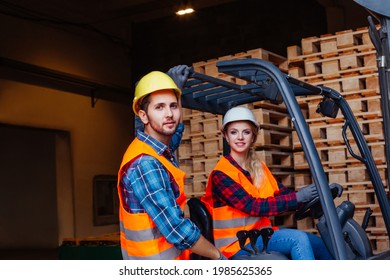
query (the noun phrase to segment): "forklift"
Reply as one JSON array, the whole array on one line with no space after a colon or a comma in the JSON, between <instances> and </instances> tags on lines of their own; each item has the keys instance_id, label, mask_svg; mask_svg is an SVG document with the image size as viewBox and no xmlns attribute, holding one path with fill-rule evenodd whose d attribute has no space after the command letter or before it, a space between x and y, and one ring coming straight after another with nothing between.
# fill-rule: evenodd
<instances>
[{"instance_id":1,"label":"forklift","mask_svg":"<svg viewBox=\"0 0 390 280\"><path fill-rule=\"evenodd\" d=\"M329 251L336 260L359 260L390 259L390 250L375 255L365 230L373 210L367 209L361 225L354 218L355 205L351 202L346 200L336 207L334 200L338 194L332 192L318 153L308 126L297 100L298 96L321 96L322 100L318 103L317 113L330 118L336 118L340 110L344 121L340 132L342 136L347 149L352 157L363 163L366 168L382 214L388 237L390 233L390 202L378 170L365 138L351 109L344 97L337 91L329 87L312 85L283 73L280 69L270 62L260 59L234 59L217 62L217 67L219 72L245 81L245 84L238 84L192 71L184 87L182 94L182 106L186 108L223 115L232 107L258 101L264 101L276 104L284 104L290 116L305 155L313 180L318 192L318 196L296 211L295 216L297 220L310 216L316 220L316 226ZM380 87L385 139L386 161L390 158L390 115L390 73L387 65L390 58L389 46L390 42L387 31L390 26L390 1L383 5L382 1L366 0L355 0L368 9L374 9L373 13L381 21L381 27L378 31L371 17L368 18L370 36L377 50ZM198 198L190 198L188 202L190 217L198 226L201 230L202 234L212 242L212 223L210 214ZM248 255L246 259L286 259L276 254L261 252L253 248L256 253ZM266 246L272 232L263 232L256 237L261 236ZM353 150L347 135L347 131L352 135L358 150ZM382 6L376 3L381 2Z\"/></svg>"}]
</instances>

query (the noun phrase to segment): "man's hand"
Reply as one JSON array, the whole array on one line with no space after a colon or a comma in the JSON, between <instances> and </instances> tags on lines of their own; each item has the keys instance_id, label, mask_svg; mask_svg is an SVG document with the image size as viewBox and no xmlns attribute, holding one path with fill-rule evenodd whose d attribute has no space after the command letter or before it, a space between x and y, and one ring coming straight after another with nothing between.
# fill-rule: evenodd
<instances>
[{"instance_id":1,"label":"man's hand","mask_svg":"<svg viewBox=\"0 0 390 280\"><path fill-rule=\"evenodd\" d=\"M173 79L177 86L181 89L183 89L184 85L187 80L190 73L190 67L186 65L177 65L179 66L172 67L172 68L168 70L167 74Z\"/></svg>"}]
</instances>

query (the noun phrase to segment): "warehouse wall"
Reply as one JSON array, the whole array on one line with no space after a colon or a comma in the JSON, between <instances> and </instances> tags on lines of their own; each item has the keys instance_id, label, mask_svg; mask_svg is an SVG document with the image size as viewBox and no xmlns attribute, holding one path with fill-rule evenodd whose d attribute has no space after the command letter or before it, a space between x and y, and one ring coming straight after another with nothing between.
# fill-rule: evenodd
<instances>
[{"instance_id":1,"label":"warehouse wall","mask_svg":"<svg viewBox=\"0 0 390 280\"><path fill-rule=\"evenodd\" d=\"M97 227L93 225L93 207L92 192L93 176L100 174L116 174L123 153L132 137L132 113L129 105L98 100L92 109L90 97L73 94L65 91L51 89L10 81L0 80L0 124L50 130L55 134L56 160L56 187L57 201L58 221L58 242L60 243L63 237L82 237L114 232L118 230L118 224ZM127 51L99 37L88 36L80 31L68 32L59 27L43 25L0 15L0 57L8 58L87 78L95 81L123 86L127 86L130 81L130 65ZM10 193L7 189L17 187L0 183L1 197ZM26 219L37 218L29 216L30 212L21 205L20 209L24 214ZM0 213L7 213L4 205L0 205ZM48 205L38 204L34 207L44 208ZM28 185L31 178L23 178ZM18 197L7 197L12 201ZM1 165L8 164L0 160ZM21 169L29 167L21 165ZM8 174L0 173L2 177ZM23 196L22 192L17 196Z\"/></svg>"}]
</instances>

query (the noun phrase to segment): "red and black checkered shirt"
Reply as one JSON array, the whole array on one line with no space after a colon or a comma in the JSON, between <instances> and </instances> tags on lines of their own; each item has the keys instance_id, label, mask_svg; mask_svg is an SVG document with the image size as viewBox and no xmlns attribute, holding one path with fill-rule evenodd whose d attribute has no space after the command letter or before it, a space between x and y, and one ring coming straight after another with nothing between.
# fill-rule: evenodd
<instances>
[{"instance_id":1,"label":"red and black checkered shirt","mask_svg":"<svg viewBox=\"0 0 390 280\"><path fill-rule=\"evenodd\" d=\"M262 198L256 198L252 196L240 185L221 171L214 171L210 174L212 182L212 190L214 207L216 208L228 205L252 216L274 216L281 213L297 209L296 193L292 190L289 189L280 183L278 183L279 191L274 197ZM229 154L226 158L236 167L252 182L252 179L249 172L240 167L234 159Z\"/></svg>"}]
</instances>

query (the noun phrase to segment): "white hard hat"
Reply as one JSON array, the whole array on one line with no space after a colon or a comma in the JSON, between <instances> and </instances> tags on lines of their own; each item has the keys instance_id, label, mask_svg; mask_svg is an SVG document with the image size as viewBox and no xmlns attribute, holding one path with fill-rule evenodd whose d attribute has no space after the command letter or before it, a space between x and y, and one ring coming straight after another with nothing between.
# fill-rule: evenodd
<instances>
[{"instance_id":1,"label":"white hard hat","mask_svg":"<svg viewBox=\"0 0 390 280\"><path fill-rule=\"evenodd\" d=\"M236 121L244 121L244 120L252 122L256 127L258 130L260 126L253 113L250 109L246 108L247 107L237 106L239 107L234 107L228 110L224 116L221 130L224 131L225 128L228 123Z\"/></svg>"}]
</instances>

